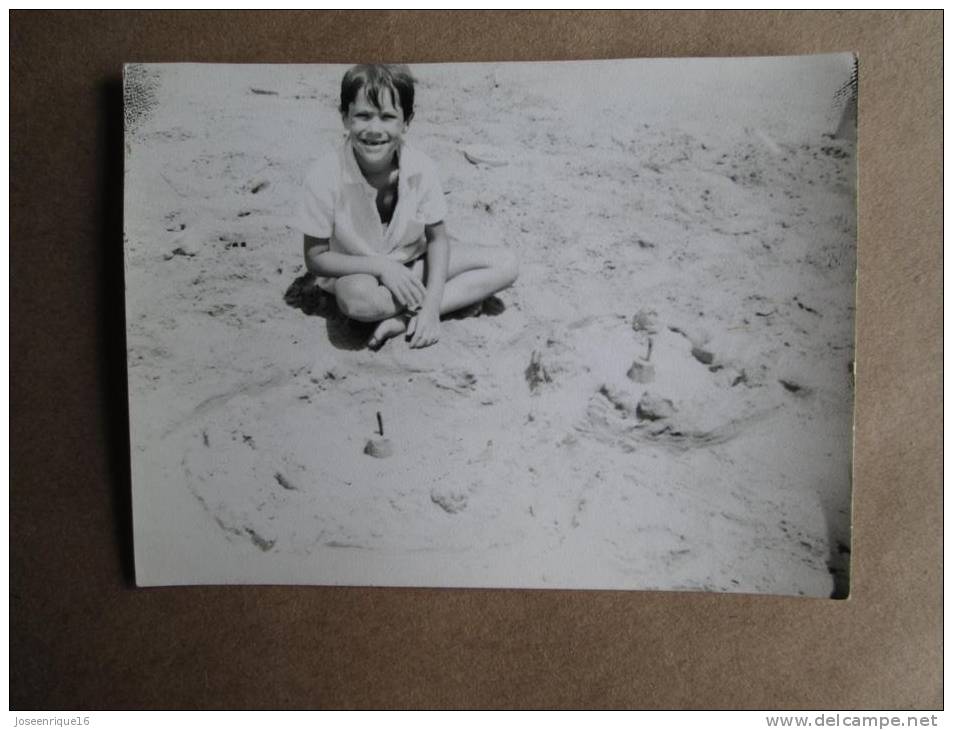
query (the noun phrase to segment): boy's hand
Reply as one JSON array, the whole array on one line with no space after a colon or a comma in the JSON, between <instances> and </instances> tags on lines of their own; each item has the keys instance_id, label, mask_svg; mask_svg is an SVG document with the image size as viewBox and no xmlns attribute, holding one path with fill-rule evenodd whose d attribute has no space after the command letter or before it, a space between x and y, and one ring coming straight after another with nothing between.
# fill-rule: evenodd
<instances>
[{"instance_id":1,"label":"boy's hand","mask_svg":"<svg viewBox=\"0 0 953 730\"><path fill-rule=\"evenodd\" d=\"M429 346L437 342L440 334L440 319L438 311L425 306L408 324L407 335L411 348L421 348Z\"/></svg>"},{"instance_id":2,"label":"boy's hand","mask_svg":"<svg viewBox=\"0 0 953 730\"><path fill-rule=\"evenodd\" d=\"M423 283L407 268L398 262L391 260L381 262L378 277L383 285L389 289L399 304L413 311L418 309L422 306L426 291Z\"/></svg>"}]
</instances>

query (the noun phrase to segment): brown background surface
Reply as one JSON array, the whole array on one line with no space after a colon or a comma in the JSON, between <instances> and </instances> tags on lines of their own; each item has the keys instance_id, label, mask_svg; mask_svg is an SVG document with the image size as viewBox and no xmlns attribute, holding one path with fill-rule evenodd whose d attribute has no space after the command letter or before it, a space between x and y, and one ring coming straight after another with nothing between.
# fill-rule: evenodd
<instances>
[{"instance_id":1,"label":"brown background surface","mask_svg":"<svg viewBox=\"0 0 953 730\"><path fill-rule=\"evenodd\" d=\"M11 512L11 707L16 709L430 707L809 708L937 708L941 706L942 202L942 12L712 12L586 13L183 13L11 12L11 67ZM553 60L624 57L800 54L855 50L861 67L858 298L853 593L848 601L672 593L232 587L135 589L132 580L122 274L122 160L121 63L130 61L284 62Z\"/></svg>"}]
</instances>

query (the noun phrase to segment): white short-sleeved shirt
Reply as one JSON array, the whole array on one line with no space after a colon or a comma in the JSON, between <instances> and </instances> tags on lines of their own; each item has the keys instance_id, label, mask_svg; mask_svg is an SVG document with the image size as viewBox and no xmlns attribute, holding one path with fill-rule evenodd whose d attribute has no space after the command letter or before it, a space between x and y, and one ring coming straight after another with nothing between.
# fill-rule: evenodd
<instances>
[{"instance_id":1,"label":"white short-sleeved shirt","mask_svg":"<svg viewBox=\"0 0 953 730\"><path fill-rule=\"evenodd\" d=\"M346 139L344 144L314 164L305 176L303 197L298 214L300 230L311 237L329 239L329 250L355 255L384 255L401 262L410 262L426 252L425 226L442 222L446 215L446 202L435 164L423 153L405 144L398 151L399 172L397 205L388 224L382 223L376 204L377 192L365 179L357 163L350 142Z\"/></svg>"}]
</instances>

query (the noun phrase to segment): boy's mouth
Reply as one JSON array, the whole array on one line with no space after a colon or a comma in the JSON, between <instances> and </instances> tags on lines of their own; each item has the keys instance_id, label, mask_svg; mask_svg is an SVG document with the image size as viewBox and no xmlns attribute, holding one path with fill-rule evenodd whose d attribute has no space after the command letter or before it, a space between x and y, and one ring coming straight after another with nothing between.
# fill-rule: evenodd
<instances>
[{"instance_id":1,"label":"boy's mouth","mask_svg":"<svg viewBox=\"0 0 953 730\"><path fill-rule=\"evenodd\" d=\"M373 149L382 147L386 146L389 142L389 140L381 139L383 140L359 140L363 147L364 146Z\"/></svg>"}]
</instances>

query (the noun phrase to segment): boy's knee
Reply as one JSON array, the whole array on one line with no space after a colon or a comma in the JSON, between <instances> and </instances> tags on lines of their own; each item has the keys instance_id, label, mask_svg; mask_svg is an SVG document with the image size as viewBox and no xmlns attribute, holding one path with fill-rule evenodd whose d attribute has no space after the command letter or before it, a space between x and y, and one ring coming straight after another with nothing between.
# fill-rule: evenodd
<instances>
[{"instance_id":1,"label":"boy's knee","mask_svg":"<svg viewBox=\"0 0 953 730\"><path fill-rule=\"evenodd\" d=\"M361 321L377 321L385 317L386 313L380 301L379 283L371 276L347 276L338 280L335 285L335 291L338 307L343 314L349 318Z\"/></svg>"}]
</instances>

